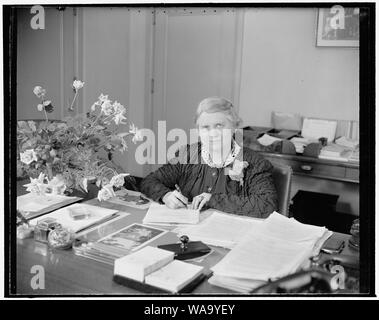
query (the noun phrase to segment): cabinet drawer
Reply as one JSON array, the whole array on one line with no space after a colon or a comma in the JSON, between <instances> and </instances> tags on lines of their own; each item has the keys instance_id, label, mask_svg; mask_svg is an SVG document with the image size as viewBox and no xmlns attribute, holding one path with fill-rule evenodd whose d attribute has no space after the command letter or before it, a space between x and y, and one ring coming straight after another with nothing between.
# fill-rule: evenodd
<instances>
[{"instance_id":1,"label":"cabinet drawer","mask_svg":"<svg viewBox=\"0 0 379 320\"><path fill-rule=\"evenodd\" d=\"M283 164L291 166L295 174L295 173L325 178L334 178L338 179L338 178L342 179L346 178L345 176L346 172L346 168L344 167L322 164L314 163L298 161L286 159L267 158L272 164L277 165Z\"/></svg>"},{"instance_id":2,"label":"cabinet drawer","mask_svg":"<svg viewBox=\"0 0 379 320\"><path fill-rule=\"evenodd\" d=\"M346 171L346 178L349 179L353 180L358 182L359 180L359 169L357 169L347 168Z\"/></svg>"}]
</instances>

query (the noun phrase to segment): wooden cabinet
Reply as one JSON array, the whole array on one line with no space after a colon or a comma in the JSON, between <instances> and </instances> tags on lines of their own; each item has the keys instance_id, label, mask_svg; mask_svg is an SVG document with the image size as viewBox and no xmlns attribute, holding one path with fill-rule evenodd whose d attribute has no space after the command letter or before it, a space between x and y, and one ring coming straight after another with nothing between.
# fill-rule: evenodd
<instances>
[{"instance_id":1,"label":"wooden cabinet","mask_svg":"<svg viewBox=\"0 0 379 320\"><path fill-rule=\"evenodd\" d=\"M291 190L291 199L300 190L338 195L337 211L354 215L359 217L359 204L360 200L359 187L359 164L327 160L315 158L293 155L289 155L266 152L258 152L264 157L269 160L272 164L283 164L291 166L293 170L293 176Z\"/></svg>"}]
</instances>

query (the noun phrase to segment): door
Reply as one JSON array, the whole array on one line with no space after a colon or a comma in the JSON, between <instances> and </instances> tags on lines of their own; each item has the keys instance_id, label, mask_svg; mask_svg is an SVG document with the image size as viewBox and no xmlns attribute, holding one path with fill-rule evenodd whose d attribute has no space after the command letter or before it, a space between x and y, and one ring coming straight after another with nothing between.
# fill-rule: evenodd
<instances>
[{"instance_id":1,"label":"door","mask_svg":"<svg viewBox=\"0 0 379 320\"><path fill-rule=\"evenodd\" d=\"M167 150L173 144L178 142L174 132L168 133L173 129L185 130L188 144L190 140L189 130L195 128L194 117L197 106L202 99L211 96L222 96L232 101L238 107L240 69L242 40L243 9L211 8L167 8L155 10L153 57L152 124L157 143L158 139L158 121L166 121L160 123L159 134L160 138L155 149L155 155L158 165L153 165L151 169L155 169L161 164L165 162L165 153L161 150ZM165 131L169 134L168 138L175 141L170 141L165 145L167 139L162 139Z\"/></svg>"}]
</instances>

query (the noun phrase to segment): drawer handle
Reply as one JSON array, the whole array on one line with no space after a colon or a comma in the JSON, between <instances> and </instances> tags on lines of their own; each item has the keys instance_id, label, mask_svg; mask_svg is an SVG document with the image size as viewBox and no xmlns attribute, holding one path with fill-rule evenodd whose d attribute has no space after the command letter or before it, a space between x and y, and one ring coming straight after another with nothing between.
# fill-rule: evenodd
<instances>
[{"instance_id":1,"label":"drawer handle","mask_svg":"<svg viewBox=\"0 0 379 320\"><path fill-rule=\"evenodd\" d=\"M312 166L308 165L301 165L300 167L303 171L307 171L308 172L312 171L313 167L312 169Z\"/></svg>"}]
</instances>

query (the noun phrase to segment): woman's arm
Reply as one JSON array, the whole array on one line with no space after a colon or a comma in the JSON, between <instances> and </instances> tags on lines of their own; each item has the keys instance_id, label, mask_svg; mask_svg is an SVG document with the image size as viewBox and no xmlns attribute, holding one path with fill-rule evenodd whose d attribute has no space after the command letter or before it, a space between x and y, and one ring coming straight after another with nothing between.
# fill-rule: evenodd
<instances>
[{"instance_id":1,"label":"woman's arm","mask_svg":"<svg viewBox=\"0 0 379 320\"><path fill-rule=\"evenodd\" d=\"M271 174L272 166L270 162L261 158L257 158L253 163L249 163L249 165L245 170L244 184L240 194L228 194L220 193L212 194L212 196L206 206L225 212L244 215L261 218L265 218L274 211L277 210L277 195Z\"/></svg>"},{"instance_id":2,"label":"woman's arm","mask_svg":"<svg viewBox=\"0 0 379 320\"><path fill-rule=\"evenodd\" d=\"M178 164L166 164L164 165L154 172L151 173L142 180L141 185L141 192L150 198L157 202L161 201L164 195L169 192L175 190L175 184L177 184L181 173L181 164L177 163Z\"/></svg>"}]
</instances>

